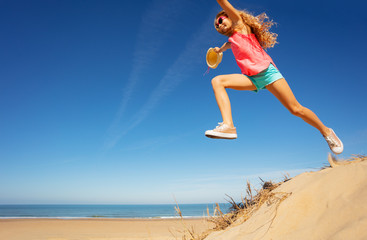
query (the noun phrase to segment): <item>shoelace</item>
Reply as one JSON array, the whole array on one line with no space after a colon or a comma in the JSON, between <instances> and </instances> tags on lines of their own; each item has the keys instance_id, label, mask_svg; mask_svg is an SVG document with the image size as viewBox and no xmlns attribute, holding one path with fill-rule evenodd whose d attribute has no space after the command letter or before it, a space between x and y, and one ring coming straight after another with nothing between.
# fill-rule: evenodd
<instances>
[{"instance_id":1,"label":"shoelace","mask_svg":"<svg viewBox=\"0 0 367 240\"><path fill-rule=\"evenodd\" d=\"M219 122L217 127L214 129L219 130L223 130L224 129L226 125L225 126L223 122Z\"/></svg>"},{"instance_id":2,"label":"shoelace","mask_svg":"<svg viewBox=\"0 0 367 240\"><path fill-rule=\"evenodd\" d=\"M325 139L328 143L330 146L335 147L339 147L339 145L337 141L332 137L330 136L332 135L325 137Z\"/></svg>"}]
</instances>

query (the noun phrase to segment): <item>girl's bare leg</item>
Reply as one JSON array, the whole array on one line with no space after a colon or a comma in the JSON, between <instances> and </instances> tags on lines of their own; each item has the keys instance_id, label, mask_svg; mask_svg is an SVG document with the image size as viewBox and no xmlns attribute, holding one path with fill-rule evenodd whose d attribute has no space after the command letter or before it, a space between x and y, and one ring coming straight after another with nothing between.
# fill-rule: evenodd
<instances>
[{"instance_id":1,"label":"girl's bare leg","mask_svg":"<svg viewBox=\"0 0 367 240\"><path fill-rule=\"evenodd\" d=\"M216 99L218 105L223 119L223 123L227 124L230 127L234 127L232 117L230 101L227 93L225 88L229 88L237 90L256 90L256 86L252 82L251 80L244 75L240 74L231 74L229 75L220 75L212 79L212 84Z\"/></svg>"},{"instance_id":2,"label":"girl's bare leg","mask_svg":"<svg viewBox=\"0 0 367 240\"><path fill-rule=\"evenodd\" d=\"M301 118L308 123L319 130L323 136L328 136L331 132L331 130L323 124L319 118L309 109L302 106L296 99L293 93L288 84L284 78L282 78L273 83L268 85L266 88L285 106L292 114Z\"/></svg>"}]
</instances>

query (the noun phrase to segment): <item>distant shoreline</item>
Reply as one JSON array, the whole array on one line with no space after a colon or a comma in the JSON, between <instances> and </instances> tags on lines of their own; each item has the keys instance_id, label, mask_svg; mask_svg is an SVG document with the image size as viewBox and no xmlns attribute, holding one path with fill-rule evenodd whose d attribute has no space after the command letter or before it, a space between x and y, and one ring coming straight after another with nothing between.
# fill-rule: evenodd
<instances>
[{"instance_id":1,"label":"distant shoreline","mask_svg":"<svg viewBox=\"0 0 367 240\"><path fill-rule=\"evenodd\" d=\"M139 220L174 220L181 219L181 217L177 216L178 217L145 217L147 218L141 217L132 218L114 217L0 217L0 221L5 220L126 220L130 221ZM183 216L182 218L187 219L204 219L208 217L206 216Z\"/></svg>"},{"instance_id":2,"label":"distant shoreline","mask_svg":"<svg viewBox=\"0 0 367 240\"><path fill-rule=\"evenodd\" d=\"M175 210L176 205L172 204L150 205L71 205L45 205L0 205L0 219L102 219L100 218L109 219L165 219L178 218L180 217ZM208 204L180 204L179 207L184 218L200 218L208 215L208 210L211 216L214 210L214 204ZM227 208L225 204L219 204L225 209Z\"/></svg>"}]
</instances>

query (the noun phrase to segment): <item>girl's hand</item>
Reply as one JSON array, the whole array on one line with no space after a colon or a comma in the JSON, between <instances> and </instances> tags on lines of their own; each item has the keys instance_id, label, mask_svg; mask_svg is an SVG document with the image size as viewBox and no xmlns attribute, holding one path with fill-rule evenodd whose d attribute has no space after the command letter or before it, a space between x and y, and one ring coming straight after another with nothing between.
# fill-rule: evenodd
<instances>
[{"instance_id":1,"label":"girl's hand","mask_svg":"<svg viewBox=\"0 0 367 240\"><path fill-rule=\"evenodd\" d=\"M218 53L222 52L220 48L219 47L215 47L214 50L217 54Z\"/></svg>"},{"instance_id":2,"label":"girl's hand","mask_svg":"<svg viewBox=\"0 0 367 240\"><path fill-rule=\"evenodd\" d=\"M234 25L241 24L243 24L242 19L239 13L228 1L229 0L217 0L218 3L222 8L228 16L233 22Z\"/></svg>"},{"instance_id":3,"label":"girl's hand","mask_svg":"<svg viewBox=\"0 0 367 240\"><path fill-rule=\"evenodd\" d=\"M225 42L227 43L224 43L222 47L218 48L220 47L215 47L214 50L216 53L220 53L225 51L231 48L231 43L229 42Z\"/></svg>"}]
</instances>

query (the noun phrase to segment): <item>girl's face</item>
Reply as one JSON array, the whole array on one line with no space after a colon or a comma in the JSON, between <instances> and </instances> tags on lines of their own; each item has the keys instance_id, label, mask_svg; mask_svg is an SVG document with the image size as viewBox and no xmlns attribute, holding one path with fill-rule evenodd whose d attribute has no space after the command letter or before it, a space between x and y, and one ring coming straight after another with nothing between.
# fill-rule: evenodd
<instances>
[{"instance_id":1,"label":"girl's face","mask_svg":"<svg viewBox=\"0 0 367 240\"><path fill-rule=\"evenodd\" d=\"M214 25L217 31L222 34L225 34L231 30L232 25L232 21L227 16L223 15L221 16L220 16L215 20Z\"/></svg>"}]
</instances>

